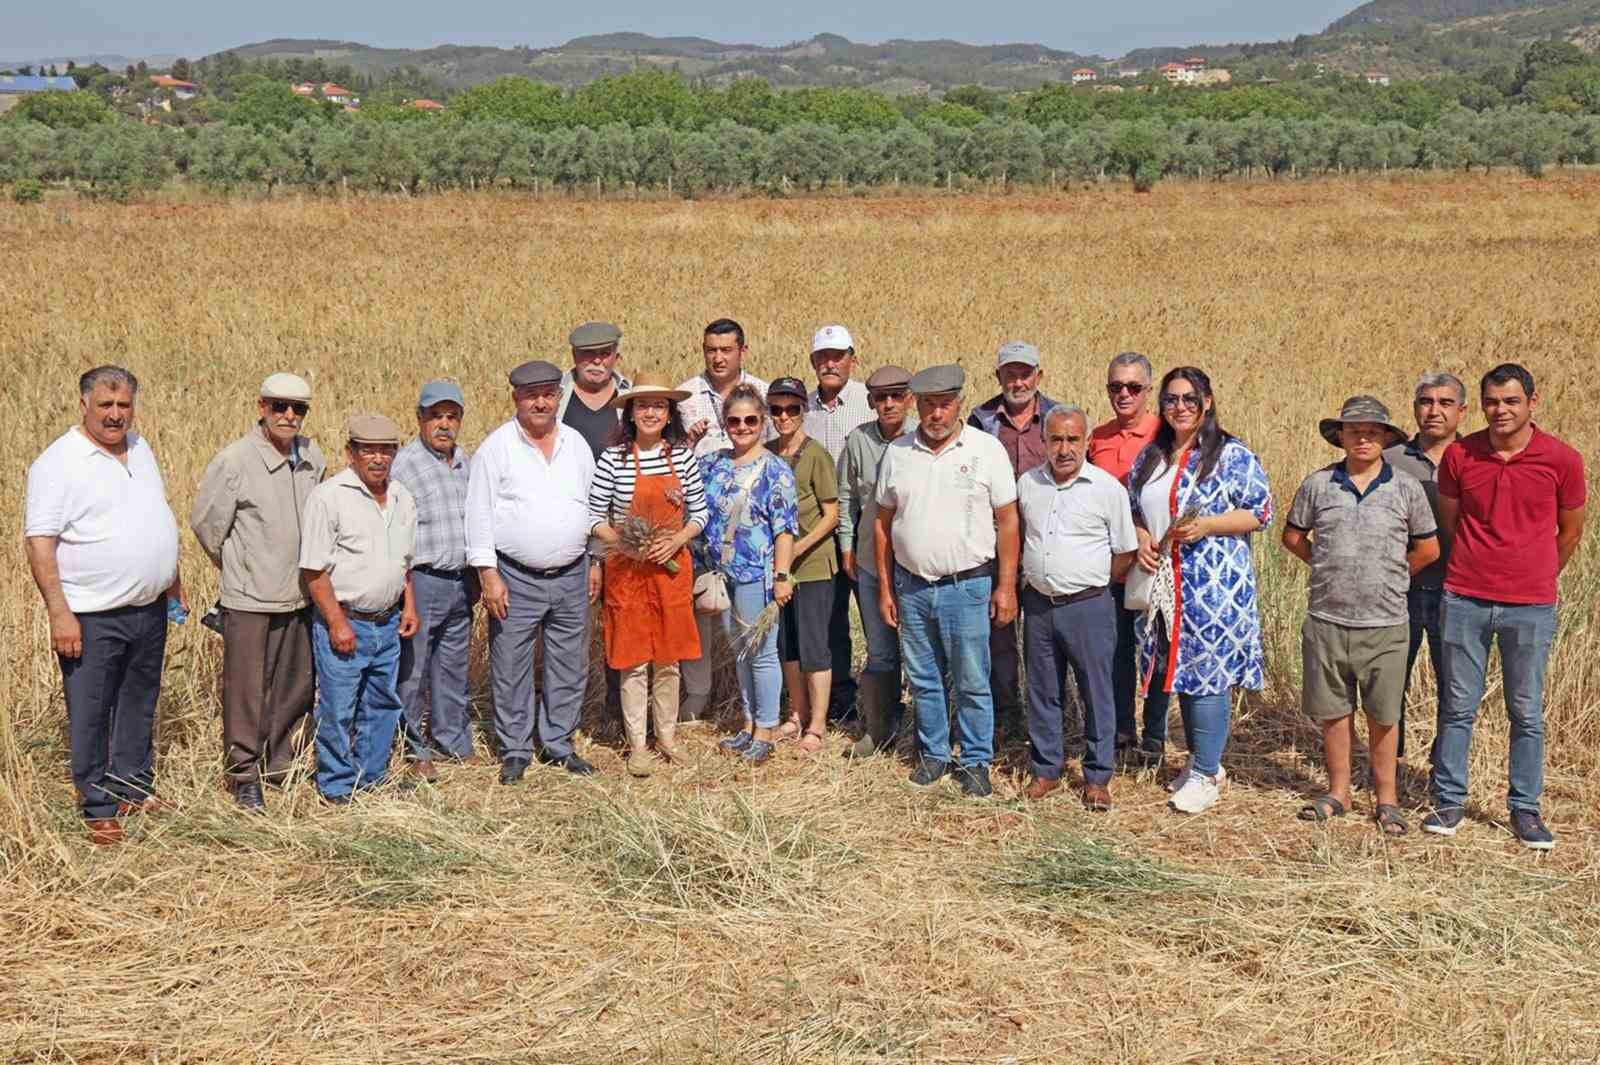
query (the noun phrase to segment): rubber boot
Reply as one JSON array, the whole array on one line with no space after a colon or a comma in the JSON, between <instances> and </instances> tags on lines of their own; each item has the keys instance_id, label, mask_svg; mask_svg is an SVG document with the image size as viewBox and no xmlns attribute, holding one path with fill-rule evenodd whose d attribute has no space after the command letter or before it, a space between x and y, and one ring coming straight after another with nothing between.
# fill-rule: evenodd
<instances>
[{"instance_id":1,"label":"rubber boot","mask_svg":"<svg viewBox=\"0 0 1600 1065\"><path fill-rule=\"evenodd\" d=\"M887 682L893 679L884 674L862 673L858 689L858 707L864 729L862 736L848 751L852 757L863 758L887 747L893 735L893 723L890 718L890 695Z\"/></svg>"}]
</instances>

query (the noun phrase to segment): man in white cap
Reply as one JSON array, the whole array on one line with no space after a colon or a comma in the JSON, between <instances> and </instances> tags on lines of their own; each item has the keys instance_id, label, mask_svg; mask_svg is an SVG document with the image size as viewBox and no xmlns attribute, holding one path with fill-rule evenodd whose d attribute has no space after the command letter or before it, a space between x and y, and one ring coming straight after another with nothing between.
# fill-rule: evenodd
<instances>
[{"instance_id":1,"label":"man in white cap","mask_svg":"<svg viewBox=\"0 0 1600 1065\"><path fill-rule=\"evenodd\" d=\"M50 641L62 670L69 731L71 772L92 843L115 844L122 840L121 816L142 811L154 812L153 734L170 610L187 611L178 564L178 530L151 447L133 428L138 381L122 367L100 365L79 378L81 421L58 437L28 468L24 530L29 566L48 613Z\"/></svg>"},{"instance_id":2,"label":"man in white cap","mask_svg":"<svg viewBox=\"0 0 1600 1065\"><path fill-rule=\"evenodd\" d=\"M1005 449L1016 479L1048 459L1044 427L1047 414L1058 404L1040 391L1044 373L1037 347L1020 340L1002 344L997 354L996 376L1001 392L972 410L968 423L996 437ZM991 652L994 712L997 733L1019 737L1025 734L1018 637L1019 621L994 628Z\"/></svg>"},{"instance_id":3,"label":"man in white cap","mask_svg":"<svg viewBox=\"0 0 1600 1065\"><path fill-rule=\"evenodd\" d=\"M247 811L264 808L262 782L282 786L305 744L305 726L315 693L307 592L300 573L301 519L311 492L322 479L327 465L315 442L300 434L313 397L310 385L297 375L276 372L263 381L256 404L256 425L217 454L205 469L189 522L202 549L220 571L219 605L223 621L223 723L224 767L237 803Z\"/></svg>"},{"instance_id":4,"label":"man in white cap","mask_svg":"<svg viewBox=\"0 0 1600 1065\"><path fill-rule=\"evenodd\" d=\"M857 428L876 421L865 384L852 377L857 358L853 338L844 325L827 325L817 330L812 339L810 360L817 376L817 387L811 394L803 425L805 435L821 443L837 467L849 434ZM854 547L835 535L835 549L837 553L833 601L829 622L829 648L833 681L829 714L830 719L849 719L854 709L858 687L852 676L853 652L850 622L850 605L855 596L854 582L843 566L843 552Z\"/></svg>"},{"instance_id":5,"label":"man in white cap","mask_svg":"<svg viewBox=\"0 0 1600 1065\"><path fill-rule=\"evenodd\" d=\"M378 787L386 777L395 732L402 712L397 683L401 644L419 628L410 571L415 542L416 510L409 490L389 477L399 443L399 428L384 415L358 414L348 420L346 454L349 466L311 492L304 519L300 562L316 612L312 637L318 684L316 720L317 788L326 803L346 805L354 792Z\"/></svg>"},{"instance_id":6,"label":"man in white cap","mask_svg":"<svg viewBox=\"0 0 1600 1065\"><path fill-rule=\"evenodd\" d=\"M465 515L470 469L469 455L457 441L464 414L464 395L454 381L432 380L423 386L416 405L418 436L398 451L390 476L409 490L417 508L417 533L411 572L420 628L402 647L398 683L407 756L416 775L426 781L436 780L435 757L475 763L469 717L468 662L473 608L479 593L477 574L466 563Z\"/></svg>"}]
</instances>

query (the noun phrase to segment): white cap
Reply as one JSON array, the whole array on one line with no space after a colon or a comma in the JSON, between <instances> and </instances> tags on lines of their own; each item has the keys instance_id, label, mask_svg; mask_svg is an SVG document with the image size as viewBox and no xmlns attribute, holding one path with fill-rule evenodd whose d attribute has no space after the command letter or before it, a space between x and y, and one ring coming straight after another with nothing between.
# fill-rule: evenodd
<instances>
[{"instance_id":1,"label":"white cap","mask_svg":"<svg viewBox=\"0 0 1600 1065\"><path fill-rule=\"evenodd\" d=\"M813 353L824 350L854 350L854 342L849 332L843 325L828 325L816 331L812 341L811 349Z\"/></svg>"},{"instance_id":2,"label":"white cap","mask_svg":"<svg viewBox=\"0 0 1600 1065\"><path fill-rule=\"evenodd\" d=\"M273 373L262 382L259 395L263 398L305 402L309 402L312 397L311 386L302 378L292 373Z\"/></svg>"}]
</instances>

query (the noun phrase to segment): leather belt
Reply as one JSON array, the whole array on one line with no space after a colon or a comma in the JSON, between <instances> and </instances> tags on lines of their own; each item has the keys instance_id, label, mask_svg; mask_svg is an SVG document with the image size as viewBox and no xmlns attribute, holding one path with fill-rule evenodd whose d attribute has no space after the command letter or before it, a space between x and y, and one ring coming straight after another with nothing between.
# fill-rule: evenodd
<instances>
[{"instance_id":1,"label":"leather belt","mask_svg":"<svg viewBox=\"0 0 1600 1065\"><path fill-rule=\"evenodd\" d=\"M909 570L904 571L915 579L930 585L945 585L952 584L978 577L991 575L993 567L991 563L985 563L960 571L956 574L944 576L934 579L929 579L916 574Z\"/></svg>"},{"instance_id":2,"label":"leather belt","mask_svg":"<svg viewBox=\"0 0 1600 1065\"><path fill-rule=\"evenodd\" d=\"M340 604L347 618L374 624L385 624L395 616L402 608L403 600L383 611L362 611L343 603Z\"/></svg>"},{"instance_id":3,"label":"leather belt","mask_svg":"<svg viewBox=\"0 0 1600 1065\"><path fill-rule=\"evenodd\" d=\"M413 570L438 579L453 581L465 580L467 569L455 570L443 569L425 565L413 566Z\"/></svg>"},{"instance_id":4,"label":"leather belt","mask_svg":"<svg viewBox=\"0 0 1600 1065\"><path fill-rule=\"evenodd\" d=\"M1063 595L1054 595L1041 592L1030 584L1026 590L1053 607L1064 606L1094 598L1108 591L1108 586L1098 586L1084 589L1074 593Z\"/></svg>"},{"instance_id":5,"label":"leather belt","mask_svg":"<svg viewBox=\"0 0 1600 1065\"><path fill-rule=\"evenodd\" d=\"M521 574L538 579L549 579L563 576L570 573L583 564L586 556L581 554L570 563L564 566L542 569L526 565L502 552L496 552L497 558L500 563Z\"/></svg>"}]
</instances>

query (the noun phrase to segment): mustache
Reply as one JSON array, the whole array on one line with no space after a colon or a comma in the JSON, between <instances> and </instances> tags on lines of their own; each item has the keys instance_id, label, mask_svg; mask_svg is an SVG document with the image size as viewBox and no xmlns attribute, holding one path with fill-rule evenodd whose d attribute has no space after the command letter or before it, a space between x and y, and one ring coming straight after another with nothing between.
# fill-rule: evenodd
<instances>
[{"instance_id":1,"label":"mustache","mask_svg":"<svg viewBox=\"0 0 1600 1065\"><path fill-rule=\"evenodd\" d=\"M453 441L456 437L456 431L444 427L440 427L433 430L431 435L435 437L442 437Z\"/></svg>"}]
</instances>

